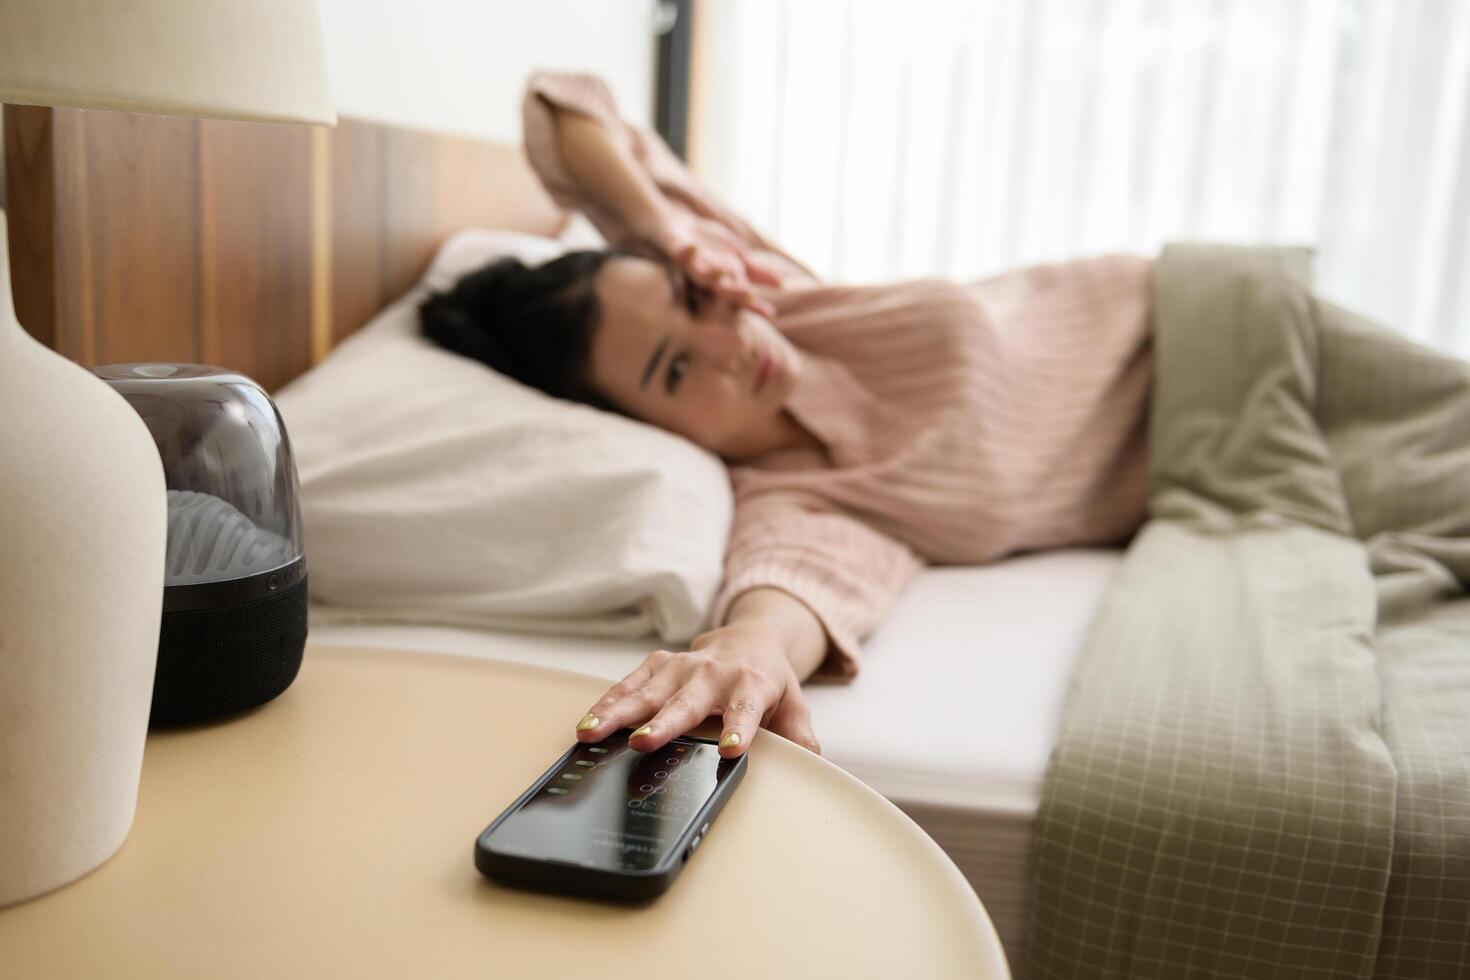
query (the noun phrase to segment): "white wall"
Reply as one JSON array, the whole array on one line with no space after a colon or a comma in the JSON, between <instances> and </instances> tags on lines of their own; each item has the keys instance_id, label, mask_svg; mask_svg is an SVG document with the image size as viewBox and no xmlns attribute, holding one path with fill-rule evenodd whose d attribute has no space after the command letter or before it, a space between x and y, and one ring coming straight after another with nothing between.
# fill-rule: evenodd
<instances>
[{"instance_id":1,"label":"white wall","mask_svg":"<svg viewBox=\"0 0 1470 980\"><path fill-rule=\"evenodd\" d=\"M610 83L624 117L647 126L653 117L655 41L652 31L653 0L320 0L332 95L339 114L512 142L520 139L520 100L525 77L536 68L572 69L596 73Z\"/></svg>"},{"instance_id":2,"label":"white wall","mask_svg":"<svg viewBox=\"0 0 1470 980\"><path fill-rule=\"evenodd\" d=\"M333 98L339 114L511 142L520 141L520 96L526 76L536 68L572 69L597 73L611 85L623 116L646 126L652 123L656 49L652 26L654 0L359 0L320 0ZM0 207L4 206L3 147L0 143Z\"/></svg>"}]
</instances>

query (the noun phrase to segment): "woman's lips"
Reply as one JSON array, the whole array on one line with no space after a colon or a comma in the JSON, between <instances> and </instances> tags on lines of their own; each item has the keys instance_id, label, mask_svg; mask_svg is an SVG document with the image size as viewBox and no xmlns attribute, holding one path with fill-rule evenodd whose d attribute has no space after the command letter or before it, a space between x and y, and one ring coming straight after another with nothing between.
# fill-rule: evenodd
<instances>
[{"instance_id":1,"label":"woman's lips","mask_svg":"<svg viewBox=\"0 0 1470 980\"><path fill-rule=\"evenodd\" d=\"M774 365L772 356L768 353L762 355L757 368L754 389L756 393L760 392L764 386L772 371Z\"/></svg>"}]
</instances>

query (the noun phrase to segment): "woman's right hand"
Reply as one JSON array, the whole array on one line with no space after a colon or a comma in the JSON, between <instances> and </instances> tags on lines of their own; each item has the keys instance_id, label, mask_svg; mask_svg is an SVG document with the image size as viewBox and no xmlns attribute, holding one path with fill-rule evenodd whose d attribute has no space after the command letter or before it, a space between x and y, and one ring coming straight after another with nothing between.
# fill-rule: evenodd
<instances>
[{"instance_id":1,"label":"woman's right hand","mask_svg":"<svg viewBox=\"0 0 1470 980\"><path fill-rule=\"evenodd\" d=\"M593 705L577 726L577 739L593 743L624 727L637 727L628 744L638 752L652 751L696 727L712 714L722 716L721 757L733 759L747 750L759 727L766 727L820 755L801 684L783 649L779 634L755 622L739 622L720 627L696 638L689 651L656 651Z\"/></svg>"}]
</instances>

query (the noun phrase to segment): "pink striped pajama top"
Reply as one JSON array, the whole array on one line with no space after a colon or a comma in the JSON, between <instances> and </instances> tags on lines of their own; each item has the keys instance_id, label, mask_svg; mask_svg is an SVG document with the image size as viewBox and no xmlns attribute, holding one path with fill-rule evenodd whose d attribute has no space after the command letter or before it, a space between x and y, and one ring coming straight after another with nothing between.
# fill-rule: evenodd
<instances>
[{"instance_id":1,"label":"pink striped pajama top","mask_svg":"<svg viewBox=\"0 0 1470 980\"><path fill-rule=\"evenodd\" d=\"M736 512L713 616L719 624L737 595L755 586L778 586L806 604L819 617L831 642L815 679L847 681L860 671L860 644L923 563L976 564L1019 552L1066 546L1122 543L1145 519L1147 405L1151 375L1150 320L1153 262L1147 258L1116 254L1028 267L969 284L932 279L862 286L824 284L700 188L658 137L621 120L604 85L591 77L541 74L530 80L524 104L525 142L531 164L561 206L584 211L615 245L629 241L621 220L578 187L561 162L551 105L597 117L622 140L672 203L725 224L761 255L789 272L782 287L766 294L776 309L775 325L804 353L801 377L786 409L824 445L824 450L785 451L731 467Z\"/></svg>"}]
</instances>

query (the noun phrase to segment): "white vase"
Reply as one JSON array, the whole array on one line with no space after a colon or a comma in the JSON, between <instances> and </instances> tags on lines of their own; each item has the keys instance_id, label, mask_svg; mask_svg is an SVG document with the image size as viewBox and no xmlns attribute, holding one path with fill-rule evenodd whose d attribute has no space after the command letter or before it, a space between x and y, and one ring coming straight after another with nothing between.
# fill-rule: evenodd
<instances>
[{"instance_id":1,"label":"white vase","mask_svg":"<svg viewBox=\"0 0 1470 980\"><path fill-rule=\"evenodd\" d=\"M4 217L0 211L0 907L34 897L75 880L104 862L120 848L133 822L149 716L162 606L167 500L161 463L150 434L137 413L103 381L32 339L17 323L11 304Z\"/></svg>"}]
</instances>

